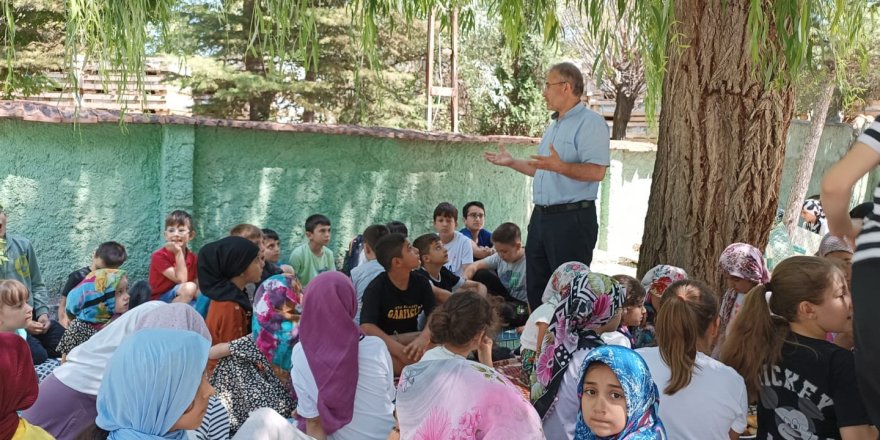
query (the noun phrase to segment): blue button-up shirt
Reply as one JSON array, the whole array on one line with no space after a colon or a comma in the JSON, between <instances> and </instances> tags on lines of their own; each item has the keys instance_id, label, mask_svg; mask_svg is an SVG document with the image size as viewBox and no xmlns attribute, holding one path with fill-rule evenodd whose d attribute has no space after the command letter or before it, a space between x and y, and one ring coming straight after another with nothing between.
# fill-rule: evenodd
<instances>
[{"instance_id":1,"label":"blue button-up shirt","mask_svg":"<svg viewBox=\"0 0 880 440\"><path fill-rule=\"evenodd\" d=\"M583 104L578 103L562 117L551 121L546 130L539 147L538 155L549 156L551 142L563 161L573 163L587 163L605 166L610 166L610 137L607 123L601 115L588 109ZM590 182L578 181L554 172L538 169L534 175L533 186L533 202L537 205L555 205L596 199L600 182Z\"/></svg>"}]
</instances>

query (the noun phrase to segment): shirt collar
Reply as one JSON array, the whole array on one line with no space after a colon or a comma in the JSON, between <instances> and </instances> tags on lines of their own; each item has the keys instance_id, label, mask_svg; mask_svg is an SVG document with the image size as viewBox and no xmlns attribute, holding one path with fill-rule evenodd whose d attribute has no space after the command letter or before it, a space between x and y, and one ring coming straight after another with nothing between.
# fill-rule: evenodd
<instances>
[{"instance_id":1,"label":"shirt collar","mask_svg":"<svg viewBox=\"0 0 880 440\"><path fill-rule=\"evenodd\" d=\"M574 106L567 111L563 117L563 119L571 115L577 114L581 112L585 109L585 105L579 100ZM551 114L551 119L555 121L559 121L559 113L558 111Z\"/></svg>"}]
</instances>

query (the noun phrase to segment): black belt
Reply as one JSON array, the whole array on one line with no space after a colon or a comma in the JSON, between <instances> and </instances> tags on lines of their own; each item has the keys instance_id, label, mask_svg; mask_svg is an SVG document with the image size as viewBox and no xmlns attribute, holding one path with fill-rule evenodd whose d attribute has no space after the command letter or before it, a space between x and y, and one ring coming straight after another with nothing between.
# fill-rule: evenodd
<instances>
[{"instance_id":1,"label":"black belt","mask_svg":"<svg viewBox=\"0 0 880 440\"><path fill-rule=\"evenodd\" d=\"M544 214L551 214L564 212L594 207L595 206L595 202L591 200L583 201L564 204L550 205L535 205L535 209Z\"/></svg>"}]
</instances>

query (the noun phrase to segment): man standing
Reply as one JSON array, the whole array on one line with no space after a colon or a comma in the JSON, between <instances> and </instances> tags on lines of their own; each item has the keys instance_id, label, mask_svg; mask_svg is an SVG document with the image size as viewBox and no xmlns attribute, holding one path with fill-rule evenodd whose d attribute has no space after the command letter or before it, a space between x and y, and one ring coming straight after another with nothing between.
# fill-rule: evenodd
<instances>
[{"instance_id":1,"label":"man standing","mask_svg":"<svg viewBox=\"0 0 880 440\"><path fill-rule=\"evenodd\" d=\"M502 145L497 152L484 153L485 159L496 165L509 167L519 172L533 177L533 200L535 204L528 228L526 251L527 290L530 306L533 310L541 304L541 297L552 272L564 262L577 261L590 265L598 234L598 226L595 202L599 186L610 163L610 148L609 131L604 118L581 104L584 84L580 70L573 63L559 63L549 70L543 92L548 109L554 112L539 147L538 154L527 160L513 158Z\"/></svg>"},{"instance_id":2,"label":"man standing","mask_svg":"<svg viewBox=\"0 0 880 440\"><path fill-rule=\"evenodd\" d=\"M23 283L27 288L29 293L28 302L33 308L33 320L28 323L25 329L28 334L28 341L35 363L42 363L48 357L61 357L55 349L60 341L64 329L58 322L49 320L48 292L43 282L34 250L29 240L21 235L7 234L7 216L0 204L0 238L4 239L6 243L5 255L6 259L5 263L0 264L0 279L14 279Z\"/></svg>"}]
</instances>

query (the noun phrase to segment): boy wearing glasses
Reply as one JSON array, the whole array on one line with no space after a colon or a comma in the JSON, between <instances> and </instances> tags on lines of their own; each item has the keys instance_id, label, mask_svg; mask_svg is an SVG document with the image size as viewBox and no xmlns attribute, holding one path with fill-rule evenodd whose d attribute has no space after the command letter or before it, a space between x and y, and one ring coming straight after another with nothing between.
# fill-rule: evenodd
<instances>
[{"instance_id":1,"label":"boy wearing glasses","mask_svg":"<svg viewBox=\"0 0 880 440\"><path fill-rule=\"evenodd\" d=\"M472 240L473 256L474 260L479 260L494 254L493 245L491 239L491 232L483 228L485 223L485 209L483 204L478 201L472 201L464 205L462 212L465 228L460 230L461 233Z\"/></svg>"},{"instance_id":2,"label":"boy wearing glasses","mask_svg":"<svg viewBox=\"0 0 880 440\"><path fill-rule=\"evenodd\" d=\"M165 302L174 302L191 303L197 298L198 288L196 283L197 269L197 255L188 249L187 245L195 236L192 217L186 211L177 210L172 212L166 217L164 235L166 244L152 254L149 269L149 284L152 291L151 300L161 300Z\"/></svg>"}]
</instances>

